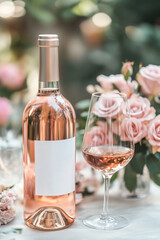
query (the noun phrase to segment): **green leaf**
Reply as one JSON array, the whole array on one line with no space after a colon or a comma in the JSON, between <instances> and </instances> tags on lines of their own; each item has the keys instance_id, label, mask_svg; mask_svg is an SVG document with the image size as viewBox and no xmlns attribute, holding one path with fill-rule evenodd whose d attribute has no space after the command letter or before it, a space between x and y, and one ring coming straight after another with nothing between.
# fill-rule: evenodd
<instances>
[{"instance_id":1,"label":"green leaf","mask_svg":"<svg viewBox=\"0 0 160 240\"><path fill-rule=\"evenodd\" d=\"M80 115L82 118L87 119L88 115L88 112L86 110L84 113L83 111Z\"/></svg>"},{"instance_id":2,"label":"green leaf","mask_svg":"<svg viewBox=\"0 0 160 240\"><path fill-rule=\"evenodd\" d=\"M81 110L88 109L90 104L90 100L89 99L85 99L85 100L80 101L74 106L78 109Z\"/></svg>"},{"instance_id":3,"label":"green leaf","mask_svg":"<svg viewBox=\"0 0 160 240\"><path fill-rule=\"evenodd\" d=\"M10 185L12 186L6 187L5 186L4 190L12 189L15 185Z\"/></svg>"},{"instance_id":4,"label":"green leaf","mask_svg":"<svg viewBox=\"0 0 160 240\"><path fill-rule=\"evenodd\" d=\"M57 1L56 2L56 6L60 8L69 8L74 6L80 2L79 0L66 0L68 1L64 0L59 0Z\"/></svg>"},{"instance_id":5,"label":"green leaf","mask_svg":"<svg viewBox=\"0 0 160 240\"><path fill-rule=\"evenodd\" d=\"M93 2L95 1L89 0L82 0L78 2L80 3L76 5L73 9L73 13L79 16L88 16L98 11L98 7L96 3ZM64 1L68 2L66 0Z\"/></svg>"},{"instance_id":6,"label":"green leaf","mask_svg":"<svg viewBox=\"0 0 160 240\"><path fill-rule=\"evenodd\" d=\"M153 154L151 153L147 155L146 158L146 164L150 172L150 173L155 174L156 174L160 173L160 160L158 152L157 154Z\"/></svg>"},{"instance_id":7,"label":"green leaf","mask_svg":"<svg viewBox=\"0 0 160 240\"><path fill-rule=\"evenodd\" d=\"M64 10L59 14L62 19L65 20L70 21L68 20L72 20L76 17L75 16L71 10L72 9L68 9Z\"/></svg>"},{"instance_id":8,"label":"green leaf","mask_svg":"<svg viewBox=\"0 0 160 240\"><path fill-rule=\"evenodd\" d=\"M136 188L137 183L137 179L136 174L132 169L130 165L127 165L125 168L124 179L126 188L131 192Z\"/></svg>"},{"instance_id":9,"label":"green leaf","mask_svg":"<svg viewBox=\"0 0 160 240\"><path fill-rule=\"evenodd\" d=\"M142 141L135 144L135 153L140 153L138 152L142 153L142 151L145 155L148 149L148 145L147 147L145 143L144 145L143 139Z\"/></svg>"},{"instance_id":10,"label":"green leaf","mask_svg":"<svg viewBox=\"0 0 160 240\"><path fill-rule=\"evenodd\" d=\"M156 152L155 155L157 158L157 160L158 158L160 162L160 152Z\"/></svg>"},{"instance_id":11,"label":"green leaf","mask_svg":"<svg viewBox=\"0 0 160 240\"><path fill-rule=\"evenodd\" d=\"M153 106L156 110L156 113L157 115L160 114L160 103L155 101L153 105Z\"/></svg>"},{"instance_id":12,"label":"green leaf","mask_svg":"<svg viewBox=\"0 0 160 240\"><path fill-rule=\"evenodd\" d=\"M76 137L76 147L77 149L81 149L83 139L84 133L84 131L82 130L78 131L77 130Z\"/></svg>"},{"instance_id":13,"label":"green leaf","mask_svg":"<svg viewBox=\"0 0 160 240\"><path fill-rule=\"evenodd\" d=\"M23 230L22 228L6 228L8 229L1 230L0 233L6 234L11 233L16 233L21 234Z\"/></svg>"},{"instance_id":14,"label":"green leaf","mask_svg":"<svg viewBox=\"0 0 160 240\"><path fill-rule=\"evenodd\" d=\"M28 3L28 7L30 14L42 23L46 24L50 24L56 20L56 16L55 18L54 13L50 12L50 10L47 10L38 6L31 5L31 7Z\"/></svg>"},{"instance_id":15,"label":"green leaf","mask_svg":"<svg viewBox=\"0 0 160 240\"><path fill-rule=\"evenodd\" d=\"M82 118L81 118L77 120L77 129L80 130L85 129L86 121L86 119Z\"/></svg>"},{"instance_id":16,"label":"green leaf","mask_svg":"<svg viewBox=\"0 0 160 240\"><path fill-rule=\"evenodd\" d=\"M112 175L110 182L111 180L111 183L115 181L116 180L118 176L118 172L117 172L113 174L113 177Z\"/></svg>"},{"instance_id":17,"label":"green leaf","mask_svg":"<svg viewBox=\"0 0 160 240\"><path fill-rule=\"evenodd\" d=\"M160 186L160 174L150 174L150 176L153 181L154 182L158 185Z\"/></svg>"},{"instance_id":18,"label":"green leaf","mask_svg":"<svg viewBox=\"0 0 160 240\"><path fill-rule=\"evenodd\" d=\"M143 170L145 163L145 157L144 153L138 152L140 153L135 153L130 163L130 165L133 171L134 171L138 174L143 174Z\"/></svg>"}]
</instances>

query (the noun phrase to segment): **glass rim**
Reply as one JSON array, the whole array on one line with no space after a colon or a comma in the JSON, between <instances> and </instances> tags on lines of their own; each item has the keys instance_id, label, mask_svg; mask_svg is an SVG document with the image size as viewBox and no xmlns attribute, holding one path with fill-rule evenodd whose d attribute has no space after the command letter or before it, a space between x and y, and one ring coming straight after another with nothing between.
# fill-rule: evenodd
<instances>
[{"instance_id":1,"label":"glass rim","mask_svg":"<svg viewBox=\"0 0 160 240\"><path fill-rule=\"evenodd\" d=\"M127 95L125 93L110 91L106 92L96 92L92 93L92 97L99 97L104 94L105 95L107 95L108 93L112 93L115 94L111 97L113 98L120 98L121 97L125 100L127 100Z\"/></svg>"}]
</instances>

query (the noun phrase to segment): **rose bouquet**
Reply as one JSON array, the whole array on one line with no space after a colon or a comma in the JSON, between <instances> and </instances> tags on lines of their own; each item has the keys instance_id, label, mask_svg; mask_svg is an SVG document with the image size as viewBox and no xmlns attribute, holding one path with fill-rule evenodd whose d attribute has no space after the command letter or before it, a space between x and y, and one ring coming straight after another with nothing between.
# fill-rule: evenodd
<instances>
[{"instance_id":1,"label":"rose bouquet","mask_svg":"<svg viewBox=\"0 0 160 240\"><path fill-rule=\"evenodd\" d=\"M76 204L79 204L82 200L84 196L91 195L99 188L102 182L102 180L101 176L96 173L91 167L90 169L88 165L84 160L83 162L83 158L81 152L77 152L76 159Z\"/></svg>"},{"instance_id":2,"label":"rose bouquet","mask_svg":"<svg viewBox=\"0 0 160 240\"><path fill-rule=\"evenodd\" d=\"M123 177L126 188L131 192L135 190L137 183L137 175L143 175L145 169L148 169L150 177L156 184L160 185L160 98L159 100L160 92L160 66L153 65L149 65L145 67L140 66L139 72L136 75L136 80L132 79L133 69L133 62L128 62L123 64L122 69L122 74L113 75L107 76L101 75L97 77L97 80L100 85L91 85L87 86L87 91L91 93L96 91L100 92L113 91L118 91L126 94L130 110L130 119L120 118L116 119L114 126L115 135L119 133L116 130L116 121L121 121L121 138L125 141L129 140L129 133L132 128L133 140L135 144L135 153L133 158L126 168ZM78 139L83 135L83 120L86 120L88 104L89 100L83 100L77 104L77 108L82 111L81 116L82 118L79 123L78 128ZM97 116L98 114L102 115L108 113L117 115L114 103L105 106L105 101L100 103L94 110ZM103 136L103 131L100 126L95 129L94 128L90 137L90 141L104 141ZM123 108L122 111L124 112L127 110Z\"/></svg>"},{"instance_id":3,"label":"rose bouquet","mask_svg":"<svg viewBox=\"0 0 160 240\"><path fill-rule=\"evenodd\" d=\"M0 225L9 223L11 221L14 219L16 211L15 203L16 197L14 190L13 191L12 187L5 187L2 185L0 185Z\"/></svg>"}]
</instances>

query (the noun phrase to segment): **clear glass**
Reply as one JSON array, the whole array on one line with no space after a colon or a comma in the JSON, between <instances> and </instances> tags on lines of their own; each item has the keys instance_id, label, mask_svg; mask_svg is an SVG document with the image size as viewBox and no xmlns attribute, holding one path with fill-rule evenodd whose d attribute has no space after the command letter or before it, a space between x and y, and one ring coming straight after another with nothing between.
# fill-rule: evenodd
<instances>
[{"instance_id":1,"label":"clear glass","mask_svg":"<svg viewBox=\"0 0 160 240\"><path fill-rule=\"evenodd\" d=\"M65 228L69 226L74 222L75 218L75 191L64 195L56 196L39 196L35 194L35 172L34 168L35 164L34 151L34 140L41 140L43 141L48 140L61 140L71 138L75 136L76 132L75 114L73 108L69 102L61 95L57 87L57 83L55 83L55 88L44 88L39 90L38 94L35 99L28 104L25 109L23 116L23 158L24 180L24 216L25 222L29 227L40 230L57 230Z\"/></svg>"},{"instance_id":2,"label":"clear glass","mask_svg":"<svg viewBox=\"0 0 160 240\"><path fill-rule=\"evenodd\" d=\"M136 182L135 187L131 190L129 190L126 186L126 182L124 180L125 170L127 169L122 169L119 174L118 176L120 185L120 193L122 197L127 198L139 199L147 197L149 195L150 187L150 175L147 167L145 165L142 174L136 174L134 171L133 173L136 177ZM126 179L126 181L131 181L130 179Z\"/></svg>"},{"instance_id":3,"label":"clear glass","mask_svg":"<svg viewBox=\"0 0 160 240\"><path fill-rule=\"evenodd\" d=\"M4 185L9 187L10 186L20 183L22 179L22 153L22 143L21 138L17 138L12 130L1 129L0 130L1 133L1 130L4 130L4 135L3 133L0 137L0 184Z\"/></svg>"},{"instance_id":4,"label":"clear glass","mask_svg":"<svg viewBox=\"0 0 160 240\"><path fill-rule=\"evenodd\" d=\"M134 145L132 139L133 139L131 126L129 124L129 107L128 107L126 95L115 92L110 92L106 93L96 93L92 94L92 96L85 131L82 147L82 151L85 159L94 169L96 169L102 173L104 180L104 185L105 189L103 207L102 213L95 215L90 215L83 220L83 223L87 226L91 228L105 230L110 230L117 229L125 227L129 223L126 219L120 216L112 216L108 215L109 188L110 184L110 180L113 174L121 169L127 165L132 158L134 153Z\"/></svg>"}]
</instances>

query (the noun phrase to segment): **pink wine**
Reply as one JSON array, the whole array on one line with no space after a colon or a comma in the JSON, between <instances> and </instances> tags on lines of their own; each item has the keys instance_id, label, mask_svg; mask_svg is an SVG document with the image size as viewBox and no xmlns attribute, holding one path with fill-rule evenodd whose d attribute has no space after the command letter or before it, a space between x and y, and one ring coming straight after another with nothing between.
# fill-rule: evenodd
<instances>
[{"instance_id":1,"label":"pink wine","mask_svg":"<svg viewBox=\"0 0 160 240\"><path fill-rule=\"evenodd\" d=\"M126 165L132 159L134 152L134 150L132 149L120 146L92 146L94 147L90 147L83 150L83 154L87 162L94 168L98 170L102 171L106 174L112 174L120 169Z\"/></svg>"},{"instance_id":2,"label":"pink wine","mask_svg":"<svg viewBox=\"0 0 160 240\"><path fill-rule=\"evenodd\" d=\"M25 222L29 227L40 230L57 230L65 228L69 226L74 222L75 216L75 147L76 121L75 114L72 106L61 94L59 88L58 46L59 42L57 35L39 35L38 43L39 43L40 60L39 83L39 88L38 93L34 100L29 103L24 110L23 119L23 157L24 179L24 216Z\"/></svg>"}]
</instances>

